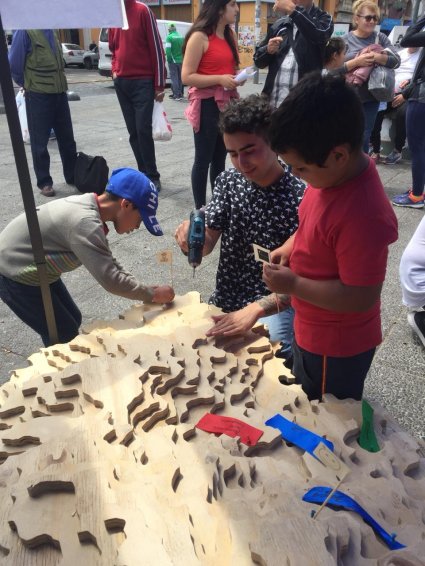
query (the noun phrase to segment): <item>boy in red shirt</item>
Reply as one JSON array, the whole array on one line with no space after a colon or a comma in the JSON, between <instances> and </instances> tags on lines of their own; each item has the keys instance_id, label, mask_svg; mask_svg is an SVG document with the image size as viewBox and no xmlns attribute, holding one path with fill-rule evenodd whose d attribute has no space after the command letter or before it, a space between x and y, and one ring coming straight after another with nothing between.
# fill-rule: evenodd
<instances>
[{"instance_id":1,"label":"boy in red shirt","mask_svg":"<svg viewBox=\"0 0 425 566\"><path fill-rule=\"evenodd\" d=\"M272 265L264 265L263 278L269 289L277 293L289 295L295 311L295 329L293 373L310 399L320 398L324 393L333 393L336 397L361 399L365 379L373 359L376 348L382 340L380 313L380 295L385 276L389 244L397 240L397 221L373 162L362 150L364 119L361 104L355 92L343 79L312 73L297 84L274 114L270 134L271 146L292 169L293 173L309 183L299 210L299 227L296 233L272 254Z\"/></svg>"}]
</instances>

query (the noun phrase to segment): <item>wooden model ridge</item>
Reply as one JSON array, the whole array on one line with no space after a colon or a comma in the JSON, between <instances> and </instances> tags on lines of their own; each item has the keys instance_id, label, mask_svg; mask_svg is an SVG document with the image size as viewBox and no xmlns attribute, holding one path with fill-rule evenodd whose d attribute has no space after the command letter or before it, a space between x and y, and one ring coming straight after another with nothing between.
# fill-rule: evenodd
<instances>
[{"instance_id":1,"label":"wooden model ridge","mask_svg":"<svg viewBox=\"0 0 425 566\"><path fill-rule=\"evenodd\" d=\"M30 357L31 366L13 373L0 392L0 564L6 566L125 566L246 566L254 564L273 566L417 566L425 564L425 463L423 445L401 430L383 409L375 406L375 430L381 451L373 454L358 445L362 403L326 397L323 403L309 402L297 384L282 385L277 378L285 371L261 328L238 340L206 339L205 332L218 309L201 303L197 292L178 297L171 307L135 306L114 322L98 321L69 344L50 347ZM334 442L334 452L351 470L338 489L351 496L389 533L395 533L405 549L391 551L357 513L325 507L314 520L310 513L319 506L301 501L304 494L313 486L335 487L337 478L309 453L285 442L278 430L263 423L277 413ZM194 427L206 412L236 418L265 431L256 446L243 445L238 438L207 433Z\"/></svg>"}]
</instances>

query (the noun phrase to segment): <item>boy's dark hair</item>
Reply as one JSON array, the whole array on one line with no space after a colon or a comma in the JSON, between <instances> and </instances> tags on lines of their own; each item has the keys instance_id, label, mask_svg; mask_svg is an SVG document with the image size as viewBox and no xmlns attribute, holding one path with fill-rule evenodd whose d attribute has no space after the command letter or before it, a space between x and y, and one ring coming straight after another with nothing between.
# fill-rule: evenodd
<instances>
[{"instance_id":1,"label":"boy's dark hair","mask_svg":"<svg viewBox=\"0 0 425 566\"><path fill-rule=\"evenodd\" d=\"M334 54L339 54L346 51L346 45L344 41L341 37L331 37L327 43L324 50L324 65L328 64L331 60Z\"/></svg>"},{"instance_id":2,"label":"boy's dark hair","mask_svg":"<svg viewBox=\"0 0 425 566\"><path fill-rule=\"evenodd\" d=\"M363 109L359 97L353 88L345 83L345 77L322 76L320 72L315 72L307 75L292 88L284 101L273 114L269 134L270 143L273 150L281 154L290 151L295 151L303 158L305 162L322 166L328 157L331 150L337 145L348 144L352 151L360 149L363 141L364 123Z\"/></svg>"},{"instance_id":3,"label":"boy's dark hair","mask_svg":"<svg viewBox=\"0 0 425 566\"><path fill-rule=\"evenodd\" d=\"M220 115L219 126L221 133L233 134L238 132L253 133L260 136L269 143L268 129L271 123L272 110L269 101L265 97L253 94L242 99L232 100L226 108Z\"/></svg>"}]
</instances>

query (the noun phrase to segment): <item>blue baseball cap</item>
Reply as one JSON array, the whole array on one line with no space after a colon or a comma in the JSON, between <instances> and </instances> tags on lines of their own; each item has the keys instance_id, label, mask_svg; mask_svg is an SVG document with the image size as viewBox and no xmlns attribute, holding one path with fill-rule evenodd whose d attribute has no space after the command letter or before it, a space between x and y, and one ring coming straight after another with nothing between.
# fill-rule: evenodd
<instances>
[{"instance_id":1,"label":"blue baseball cap","mask_svg":"<svg viewBox=\"0 0 425 566\"><path fill-rule=\"evenodd\" d=\"M155 215L158 207L158 193L154 184L142 173L136 170L129 168L121 168L113 170L106 191L126 199L134 204L138 210L145 226L150 233L155 236L162 236L163 234Z\"/></svg>"}]
</instances>

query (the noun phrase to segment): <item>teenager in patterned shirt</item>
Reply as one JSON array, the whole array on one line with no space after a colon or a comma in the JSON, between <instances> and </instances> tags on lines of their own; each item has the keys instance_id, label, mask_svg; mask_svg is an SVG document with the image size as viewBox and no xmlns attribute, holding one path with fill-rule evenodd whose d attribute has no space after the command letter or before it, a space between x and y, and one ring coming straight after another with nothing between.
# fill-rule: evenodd
<instances>
[{"instance_id":1,"label":"teenager in patterned shirt","mask_svg":"<svg viewBox=\"0 0 425 566\"><path fill-rule=\"evenodd\" d=\"M271 110L267 100L254 94L244 99L233 101L221 115L220 126L227 152L235 168L225 171L217 177L211 201L206 207L206 236L203 255L209 255L221 237L219 262L216 279L216 287L209 302L223 309L226 314L214 318L214 325L207 334L211 336L222 334L222 326L226 324L226 334L244 333L260 318L267 315L271 301L276 308L275 296L269 297L270 293L262 280L262 265L255 260L252 244L257 244L271 250L283 244L298 228L298 206L305 185L293 176L270 148L267 131L270 124ZM293 313L292 308L266 318L264 322L268 325L271 339L283 342L282 354L287 358L291 356ZM176 239L182 250L187 252L187 238L189 221L185 221L176 229Z\"/></svg>"}]
</instances>

